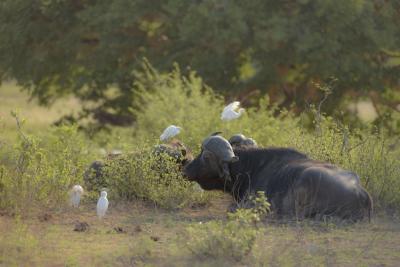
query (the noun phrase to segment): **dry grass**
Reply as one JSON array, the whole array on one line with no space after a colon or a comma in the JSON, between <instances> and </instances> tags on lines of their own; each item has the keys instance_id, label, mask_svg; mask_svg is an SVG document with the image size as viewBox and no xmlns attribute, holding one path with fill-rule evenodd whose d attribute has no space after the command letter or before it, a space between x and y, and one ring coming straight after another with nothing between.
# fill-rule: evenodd
<instances>
[{"instance_id":1,"label":"dry grass","mask_svg":"<svg viewBox=\"0 0 400 267\"><path fill-rule=\"evenodd\" d=\"M63 266L67 265L78 266L129 266L135 263L160 264L166 260L168 256L173 255L177 245L177 235L183 231L185 225L194 221L202 221L224 217L227 199L220 199L207 209L189 209L176 213L172 213L152 207L140 202L134 203L121 203L115 204L111 202L108 214L103 221L96 218L95 203L88 203L78 209L65 208L59 211L38 211L18 222L14 217L0 216L0 258L0 263L7 266L11 263L18 265L51 266ZM90 226L86 232L77 232L73 230L77 222L85 222ZM21 238L26 239L22 248L16 240L13 231ZM20 225L26 225L28 230L22 234L20 230ZM8 252L12 250L16 252L9 255ZM176 250L179 256L181 250Z\"/></svg>"},{"instance_id":2,"label":"dry grass","mask_svg":"<svg viewBox=\"0 0 400 267\"><path fill-rule=\"evenodd\" d=\"M400 229L399 224L387 219L383 220L377 220L370 224L364 222L358 224L345 226L318 224L314 222L304 222L298 225L286 225L282 226L272 225L266 227L266 235L259 242L258 250L255 252L257 261L263 262L267 262L271 265L280 266L397 266L400 261L400 255L396 252L400 247Z\"/></svg>"},{"instance_id":3,"label":"dry grass","mask_svg":"<svg viewBox=\"0 0 400 267\"><path fill-rule=\"evenodd\" d=\"M18 110L22 118L27 118L25 127L28 132L39 132L44 129L45 129L63 115L79 110L80 106L78 100L71 97L59 100L50 107L48 108L39 106L35 100L30 100L30 99L26 92L22 92L16 84L12 82L4 82L0 88L0 133L4 136L11 138L15 136L16 128L16 124L14 118L9 114L13 110Z\"/></svg>"},{"instance_id":4,"label":"dry grass","mask_svg":"<svg viewBox=\"0 0 400 267\"><path fill-rule=\"evenodd\" d=\"M215 197L210 207L196 210L188 209L178 212L167 212L147 205L141 202L131 203L111 203L109 212L103 221L98 220L95 214L95 203L87 203L78 210L67 208L57 211L39 211L25 219L18 222L14 218L6 216L0 217L0 265L35 266L239 266L377 266L397 266L400 261L400 223L391 219L376 220L370 224L366 223L339 226L309 222L297 223L286 223L267 221L264 226L265 234L259 237L256 248L243 262L235 262L228 259L200 259L195 257L186 248L181 236L186 226L214 219L224 218L231 199L228 196ZM77 221L89 223L89 230L85 232L72 231ZM21 231L21 225L27 225L26 231ZM20 241L15 240L16 234ZM49 216L42 216L45 212ZM42 219L48 217L47 221Z\"/></svg>"}]
</instances>

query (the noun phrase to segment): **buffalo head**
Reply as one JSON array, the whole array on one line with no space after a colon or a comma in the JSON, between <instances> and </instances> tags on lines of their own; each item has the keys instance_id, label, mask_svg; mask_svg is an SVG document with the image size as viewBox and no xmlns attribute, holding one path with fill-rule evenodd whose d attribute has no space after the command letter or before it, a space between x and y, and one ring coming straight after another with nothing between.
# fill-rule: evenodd
<instances>
[{"instance_id":1,"label":"buffalo head","mask_svg":"<svg viewBox=\"0 0 400 267\"><path fill-rule=\"evenodd\" d=\"M227 140L222 137L217 135L214 135L207 138L202 142L201 153L192 161L185 166L184 171L185 176L190 180L198 182L203 189L211 190L212 189L223 189L225 183L231 181L229 170L229 164L238 160L238 157L234 153L231 145Z\"/></svg>"}]
</instances>

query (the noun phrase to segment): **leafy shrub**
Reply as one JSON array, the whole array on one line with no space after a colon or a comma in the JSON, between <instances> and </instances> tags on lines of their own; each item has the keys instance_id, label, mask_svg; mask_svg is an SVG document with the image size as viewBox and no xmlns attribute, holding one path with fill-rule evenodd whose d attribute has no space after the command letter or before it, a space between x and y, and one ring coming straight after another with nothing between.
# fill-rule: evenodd
<instances>
[{"instance_id":1,"label":"leafy shrub","mask_svg":"<svg viewBox=\"0 0 400 267\"><path fill-rule=\"evenodd\" d=\"M179 137L191 148L197 153L200 142L212 132L221 131L227 137L237 133L241 133L254 137L261 145L282 144L287 140L291 128L296 125L297 119L289 112L277 110L276 106L270 105L268 96L259 100L259 106L247 109L245 114L240 119L228 122L222 122L219 118L225 104L222 97L214 93L212 89L206 86L201 79L193 71L187 78L183 77L178 67L170 73L166 74L159 73L147 64L145 72L140 75L137 84L137 97L138 101L134 103L134 107L136 119L133 142L140 144L147 140L153 140L158 137L165 127L171 124L180 125L183 129ZM276 118L275 113L281 114Z\"/></svg>"},{"instance_id":2,"label":"leafy shrub","mask_svg":"<svg viewBox=\"0 0 400 267\"><path fill-rule=\"evenodd\" d=\"M137 90L137 100L134 104L136 120L134 132L136 142L141 143L146 140L151 140L159 137L160 133L170 124L182 126L183 130L180 136L190 148L198 145L198 140L221 128L222 124L219 118L220 110L223 104L223 99L217 95L208 87L203 84L202 80L193 73L187 78L183 77L178 67L170 73L166 74L157 73L149 64L145 65L146 71L139 76L136 84Z\"/></svg>"},{"instance_id":3,"label":"leafy shrub","mask_svg":"<svg viewBox=\"0 0 400 267\"><path fill-rule=\"evenodd\" d=\"M172 158L166 154L157 155L150 153L151 149L147 148L141 148L132 153L120 156L112 160L108 160L105 164L103 175L104 175L106 185L110 189L110 194L114 197L128 200L137 199L137 198L151 201L155 204L164 208L173 209L178 209L186 206L197 205L205 205L210 200L210 194L197 190L193 183L183 178L179 163L178 165L173 157Z\"/></svg>"},{"instance_id":4,"label":"leafy shrub","mask_svg":"<svg viewBox=\"0 0 400 267\"><path fill-rule=\"evenodd\" d=\"M203 224L199 224L191 226L186 229L189 240L187 243L189 250L197 256L202 257L225 258L240 261L250 253L256 241L257 236L262 233L262 229L258 228L257 225L269 210L269 204L266 199L263 192L258 192L257 197L252 200L255 207L248 209L239 209L234 213L228 213L228 221L211 221Z\"/></svg>"},{"instance_id":5,"label":"leafy shrub","mask_svg":"<svg viewBox=\"0 0 400 267\"><path fill-rule=\"evenodd\" d=\"M37 204L49 208L57 206L65 202L67 198L69 190L73 184L82 183L82 174L86 165L87 152L82 139L75 126L63 126L51 129L48 135L42 139L38 137L25 134L22 129L17 115L15 114L19 127L19 143L15 145L13 151L7 151L8 156L11 160L6 165L0 162L0 208L5 209L13 209L19 212L25 212Z\"/></svg>"}]
</instances>

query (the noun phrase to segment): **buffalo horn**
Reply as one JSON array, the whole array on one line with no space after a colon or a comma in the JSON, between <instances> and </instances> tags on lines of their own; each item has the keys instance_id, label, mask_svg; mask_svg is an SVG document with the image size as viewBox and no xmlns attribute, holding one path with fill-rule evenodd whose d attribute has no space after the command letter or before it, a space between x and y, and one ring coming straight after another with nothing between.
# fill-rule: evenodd
<instances>
[{"instance_id":1,"label":"buffalo horn","mask_svg":"<svg viewBox=\"0 0 400 267\"><path fill-rule=\"evenodd\" d=\"M233 135L229 140L229 143L232 144L242 144L246 139L246 137L242 134L237 134Z\"/></svg>"},{"instance_id":2,"label":"buffalo horn","mask_svg":"<svg viewBox=\"0 0 400 267\"><path fill-rule=\"evenodd\" d=\"M202 149L205 150L212 152L220 161L228 163L230 162L234 162L238 160L234 153L231 145L227 140L222 137L217 135L218 136L211 136L205 139L202 144Z\"/></svg>"}]
</instances>

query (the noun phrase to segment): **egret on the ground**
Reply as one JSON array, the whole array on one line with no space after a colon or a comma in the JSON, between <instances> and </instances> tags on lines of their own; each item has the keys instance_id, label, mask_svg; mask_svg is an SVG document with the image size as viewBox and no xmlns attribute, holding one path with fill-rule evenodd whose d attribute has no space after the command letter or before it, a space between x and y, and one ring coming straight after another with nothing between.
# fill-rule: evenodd
<instances>
[{"instance_id":1,"label":"egret on the ground","mask_svg":"<svg viewBox=\"0 0 400 267\"><path fill-rule=\"evenodd\" d=\"M240 103L239 101L235 101L226 106L221 114L221 120L226 121L230 121L239 118L244 112L245 111L244 108L239 108Z\"/></svg>"},{"instance_id":2,"label":"egret on the ground","mask_svg":"<svg viewBox=\"0 0 400 267\"><path fill-rule=\"evenodd\" d=\"M101 195L99 199L98 198L97 207L97 215L101 220L104 217L108 208L108 204L109 204L107 197L107 192L105 191L101 191Z\"/></svg>"},{"instance_id":3,"label":"egret on the ground","mask_svg":"<svg viewBox=\"0 0 400 267\"><path fill-rule=\"evenodd\" d=\"M170 125L164 130L160 137L161 142L162 141L166 141L171 138L179 134L182 128L174 125Z\"/></svg>"},{"instance_id":4,"label":"egret on the ground","mask_svg":"<svg viewBox=\"0 0 400 267\"><path fill-rule=\"evenodd\" d=\"M81 197L84 191L82 187L83 186L78 185L74 185L70 193L70 202L71 206L76 208L79 207Z\"/></svg>"}]
</instances>

